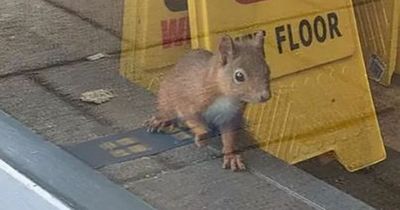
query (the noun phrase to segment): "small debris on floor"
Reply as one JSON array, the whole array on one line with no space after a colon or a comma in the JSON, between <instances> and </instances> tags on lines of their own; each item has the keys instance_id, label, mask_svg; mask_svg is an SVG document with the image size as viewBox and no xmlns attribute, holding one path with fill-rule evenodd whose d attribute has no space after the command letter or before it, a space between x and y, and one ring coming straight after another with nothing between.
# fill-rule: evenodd
<instances>
[{"instance_id":1,"label":"small debris on floor","mask_svg":"<svg viewBox=\"0 0 400 210\"><path fill-rule=\"evenodd\" d=\"M87 57L86 59L90 61L94 61L107 57L108 55L102 53L98 53Z\"/></svg>"},{"instance_id":2,"label":"small debris on floor","mask_svg":"<svg viewBox=\"0 0 400 210\"><path fill-rule=\"evenodd\" d=\"M89 91L85 92L81 94L80 100L86 102L98 104L101 104L110 101L114 96L114 95L111 91L102 89L97 89L99 90Z\"/></svg>"},{"instance_id":3,"label":"small debris on floor","mask_svg":"<svg viewBox=\"0 0 400 210\"><path fill-rule=\"evenodd\" d=\"M345 179L342 177L340 177L334 180L334 181L339 184L344 184Z\"/></svg>"}]
</instances>

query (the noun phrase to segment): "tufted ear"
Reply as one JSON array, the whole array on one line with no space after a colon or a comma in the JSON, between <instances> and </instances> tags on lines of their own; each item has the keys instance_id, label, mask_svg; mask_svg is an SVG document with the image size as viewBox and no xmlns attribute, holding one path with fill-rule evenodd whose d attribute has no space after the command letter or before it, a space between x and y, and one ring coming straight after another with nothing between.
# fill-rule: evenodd
<instances>
[{"instance_id":1,"label":"tufted ear","mask_svg":"<svg viewBox=\"0 0 400 210\"><path fill-rule=\"evenodd\" d=\"M255 33L254 39L256 47L261 50L263 55L264 55L264 42L266 41L264 41L266 33L265 31L259 31Z\"/></svg>"},{"instance_id":2,"label":"tufted ear","mask_svg":"<svg viewBox=\"0 0 400 210\"><path fill-rule=\"evenodd\" d=\"M224 35L220 40L219 43L218 48L222 64L222 65L226 65L228 62L229 61L233 60L237 50L234 42L232 38L228 35Z\"/></svg>"}]
</instances>

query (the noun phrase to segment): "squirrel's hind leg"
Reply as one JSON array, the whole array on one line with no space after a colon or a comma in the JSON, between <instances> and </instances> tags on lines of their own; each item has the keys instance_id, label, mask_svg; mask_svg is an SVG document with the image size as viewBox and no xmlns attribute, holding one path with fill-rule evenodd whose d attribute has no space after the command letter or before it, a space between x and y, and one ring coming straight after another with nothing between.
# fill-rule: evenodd
<instances>
[{"instance_id":1,"label":"squirrel's hind leg","mask_svg":"<svg viewBox=\"0 0 400 210\"><path fill-rule=\"evenodd\" d=\"M200 114L187 114L185 115L181 114L177 114L182 116L181 117L181 118L194 135L195 139L195 143L197 147L202 147L208 144L206 140L208 137L208 128L201 116Z\"/></svg>"}]
</instances>

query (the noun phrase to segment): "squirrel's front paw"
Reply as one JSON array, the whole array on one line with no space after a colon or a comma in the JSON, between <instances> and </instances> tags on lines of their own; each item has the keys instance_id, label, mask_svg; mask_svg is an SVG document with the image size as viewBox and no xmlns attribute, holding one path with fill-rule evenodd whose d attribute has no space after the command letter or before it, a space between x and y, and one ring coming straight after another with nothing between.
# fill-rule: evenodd
<instances>
[{"instance_id":1,"label":"squirrel's front paw","mask_svg":"<svg viewBox=\"0 0 400 210\"><path fill-rule=\"evenodd\" d=\"M223 166L221 166L225 169L230 169L233 171L245 170L246 168L242 158L241 155L232 153L228 154L225 154L224 157Z\"/></svg>"},{"instance_id":2,"label":"squirrel's front paw","mask_svg":"<svg viewBox=\"0 0 400 210\"><path fill-rule=\"evenodd\" d=\"M171 122L167 120L162 120L156 117L153 117L146 121L145 121L144 125L146 128L147 132L151 132L152 133L156 132L157 133L161 132L163 128L165 128L169 126L171 126Z\"/></svg>"}]
</instances>

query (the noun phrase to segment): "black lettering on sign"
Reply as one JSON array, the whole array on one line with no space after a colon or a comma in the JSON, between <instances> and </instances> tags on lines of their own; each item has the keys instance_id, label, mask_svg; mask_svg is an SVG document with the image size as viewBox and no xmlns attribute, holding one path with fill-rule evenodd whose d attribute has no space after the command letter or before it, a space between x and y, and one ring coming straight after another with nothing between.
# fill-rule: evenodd
<instances>
[{"instance_id":1,"label":"black lettering on sign","mask_svg":"<svg viewBox=\"0 0 400 210\"><path fill-rule=\"evenodd\" d=\"M276 35L276 39L279 53L282 54L283 52L282 42L286 41L286 37L281 33L285 31L285 27L282 25L283 26L279 26L275 28Z\"/></svg>"},{"instance_id":2,"label":"black lettering on sign","mask_svg":"<svg viewBox=\"0 0 400 210\"><path fill-rule=\"evenodd\" d=\"M323 17L319 16L317 16L314 21L314 29L315 35L318 41L320 42L324 42L326 39L327 30L325 21Z\"/></svg>"},{"instance_id":3,"label":"black lettering on sign","mask_svg":"<svg viewBox=\"0 0 400 210\"><path fill-rule=\"evenodd\" d=\"M287 27L288 32L289 36L289 40L290 46L291 51L295 50L300 48L300 47L299 43L295 43L294 39L293 41L293 36L292 29L290 24L288 24Z\"/></svg>"},{"instance_id":4,"label":"black lettering on sign","mask_svg":"<svg viewBox=\"0 0 400 210\"><path fill-rule=\"evenodd\" d=\"M328 17L329 27L331 39L334 39L336 33L336 36L341 37L342 35L342 34L339 29L338 26L339 23L337 14L333 12L327 15Z\"/></svg>"},{"instance_id":5,"label":"black lettering on sign","mask_svg":"<svg viewBox=\"0 0 400 210\"><path fill-rule=\"evenodd\" d=\"M313 37L312 33L312 27L308 21L304 19L300 23L299 29L300 37L302 44L306 47L310 46L312 42ZM305 30L307 31L304 31Z\"/></svg>"},{"instance_id":6,"label":"black lettering on sign","mask_svg":"<svg viewBox=\"0 0 400 210\"><path fill-rule=\"evenodd\" d=\"M311 19L304 19L300 21L297 25L290 24L277 26L275 29L275 33L278 53L282 54L286 48L291 51L299 49L303 47L308 47L313 45L315 39L318 43L323 43L327 41L342 37L343 35L340 29L340 24L338 16L334 11L323 16L319 15L310 20ZM288 43L285 45L286 41Z\"/></svg>"}]
</instances>

